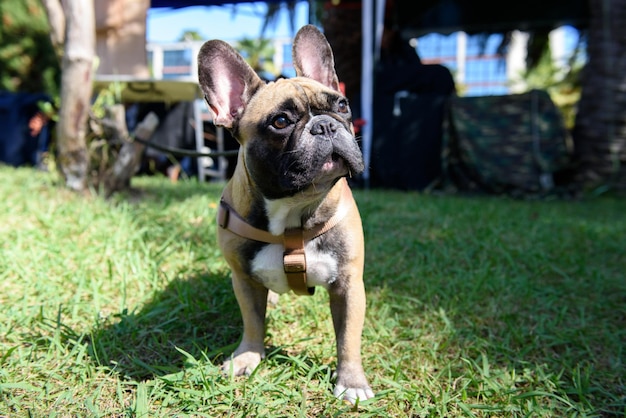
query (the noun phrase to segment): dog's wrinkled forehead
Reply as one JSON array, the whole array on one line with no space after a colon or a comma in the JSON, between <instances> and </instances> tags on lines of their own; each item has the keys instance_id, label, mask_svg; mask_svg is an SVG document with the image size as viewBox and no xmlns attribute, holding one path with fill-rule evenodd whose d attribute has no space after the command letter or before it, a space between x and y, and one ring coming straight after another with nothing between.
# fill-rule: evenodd
<instances>
[{"instance_id":1,"label":"dog's wrinkled forehead","mask_svg":"<svg viewBox=\"0 0 626 418\"><path fill-rule=\"evenodd\" d=\"M274 82L271 82L257 93L249 103L247 111L251 112L257 116L268 113L268 111L277 111L286 108L290 108L294 111L307 111L315 113L318 111L329 108L336 99L343 96L339 93L331 89L312 79L304 77L296 77L289 79L280 79Z\"/></svg>"}]
</instances>

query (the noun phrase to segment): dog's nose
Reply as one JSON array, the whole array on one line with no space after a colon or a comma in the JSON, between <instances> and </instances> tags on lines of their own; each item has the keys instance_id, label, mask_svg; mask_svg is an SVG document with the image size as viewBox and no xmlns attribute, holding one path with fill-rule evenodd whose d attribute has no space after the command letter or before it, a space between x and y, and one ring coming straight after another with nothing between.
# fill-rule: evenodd
<instances>
[{"instance_id":1,"label":"dog's nose","mask_svg":"<svg viewBox=\"0 0 626 418\"><path fill-rule=\"evenodd\" d=\"M310 132L312 135L316 135L331 136L335 134L338 128L338 123L331 118L324 117L319 120L312 125Z\"/></svg>"}]
</instances>

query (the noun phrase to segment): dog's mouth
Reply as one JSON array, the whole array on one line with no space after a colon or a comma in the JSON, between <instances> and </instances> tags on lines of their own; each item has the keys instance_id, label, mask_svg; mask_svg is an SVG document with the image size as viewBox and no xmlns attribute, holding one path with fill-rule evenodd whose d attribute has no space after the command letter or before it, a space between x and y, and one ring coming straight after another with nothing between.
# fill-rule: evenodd
<instances>
[{"instance_id":1,"label":"dog's mouth","mask_svg":"<svg viewBox=\"0 0 626 418\"><path fill-rule=\"evenodd\" d=\"M287 193L302 191L313 185L317 191L326 190L342 177L355 176L362 172L364 168L363 158L355 139L347 132L340 131L334 138L318 138L314 136L308 137L302 141L302 147L298 153L285 154L287 158L281 160L281 171L282 175L277 177L282 190Z\"/></svg>"},{"instance_id":2,"label":"dog's mouth","mask_svg":"<svg viewBox=\"0 0 626 418\"><path fill-rule=\"evenodd\" d=\"M344 156L338 152L333 152L320 169L318 177L331 178L336 179L345 176L351 177L357 175L363 171L363 164L361 159L357 158L350 159L350 156Z\"/></svg>"},{"instance_id":3,"label":"dog's mouth","mask_svg":"<svg viewBox=\"0 0 626 418\"><path fill-rule=\"evenodd\" d=\"M344 160L337 152L333 152L330 157L323 165L321 171L324 173L333 172L338 171L336 172L346 171L346 165Z\"/></svg>"}]
</instances>

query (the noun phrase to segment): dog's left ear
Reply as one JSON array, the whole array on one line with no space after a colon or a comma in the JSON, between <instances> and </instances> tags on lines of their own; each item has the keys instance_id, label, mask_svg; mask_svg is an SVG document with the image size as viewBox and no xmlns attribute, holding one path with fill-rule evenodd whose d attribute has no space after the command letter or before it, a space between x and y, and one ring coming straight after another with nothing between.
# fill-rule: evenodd
<instances>
[{"instance_id":1,"label":"dog's left ear","mask_svg":"<svg viewBox=\"0 0 626 418\"><path fill-rule=\"evenodd\" d=\"M296 71L296 75L311 78L319 82L336 91L340 91L339 86L338 78L336 74L332 50L324 35L313 25L304 25L298 32L295 37L292 50L293 62Z\"/></svg>"}]
</instances>

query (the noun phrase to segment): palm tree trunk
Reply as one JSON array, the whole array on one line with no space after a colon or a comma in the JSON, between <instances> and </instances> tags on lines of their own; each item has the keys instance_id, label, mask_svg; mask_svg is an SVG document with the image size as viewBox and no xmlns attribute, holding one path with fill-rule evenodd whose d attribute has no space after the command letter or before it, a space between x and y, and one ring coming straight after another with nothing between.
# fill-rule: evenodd
<instances>
[{"instance_id":1,"label":"palm tree trunk","mask_svg":"<svg viewBox=\"0 0 626 418\"><path fill-rule=\"evenodd\" d=\"M582 89L573 136L578 164L577 179L586 188L608 186L626 192L626 57L623 53L626 49L626 0L589 0L591 15L588 43L588 61L582 75Z\"/></svg>"}]
</instances>

